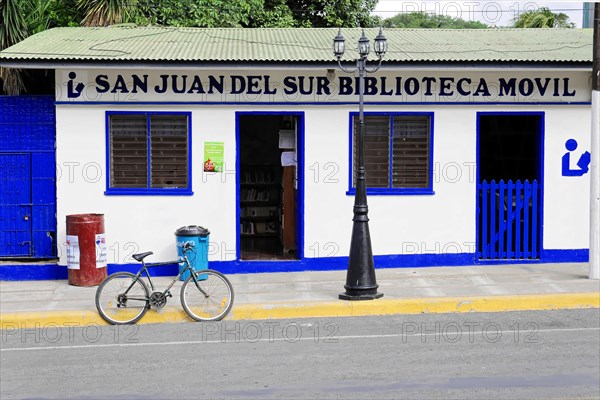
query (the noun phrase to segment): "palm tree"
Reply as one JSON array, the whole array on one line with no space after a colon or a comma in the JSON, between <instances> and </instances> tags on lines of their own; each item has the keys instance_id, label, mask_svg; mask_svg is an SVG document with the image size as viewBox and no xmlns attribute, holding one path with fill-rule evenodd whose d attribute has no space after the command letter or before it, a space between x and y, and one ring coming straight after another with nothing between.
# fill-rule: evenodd
<instances>
[{"instance_id":1,"label":"palm tree","mask_svg":"<svg viewBox=\"0 0 600 400\"><path fill-rule=\"evenodd\" d=\"M49 20L48 11L51 1L45 0L22 0L25 10L25 20L27 27L28 34L31 35L41 32L49 28Z\"/></svg>"},{"instance_id":2,"label":"palm tree","mask_svg":"<svg viewBox=\"0 0 600 400\"><path fill-rule=\"evenodd\" d=\"M521 14L513 20L513 28L575 28L575 23L569 22L569 16L563 13L553 13L550 9L543 7L538 10L533 10L525 12Z\"/></svg>"},{"instance_id":3,"label":"palm tree","mask_svg":"<svg viewBox=\"0 0 600 400\"><path fill-rule=\"evenodd\" d=\"M23 40L30 35L40 32L48 28L48 17L46 11L50 2L46 0L0 0L0 50L3 50ZM26 91L25 78L26 72L20 69L6 68L0 68L0 80L3 83L2 88L3 92L8 95L15 95L20 94Z\"/></svg>"},{"instance_id":4,"label":"palm tree","mask_svg":"<svg viewBox=\"0 0 600 400\"><path fill-rule=\"evenodd\" d=\"M27 26L22 7L22 3L18 0L0 0L0 50L3 50L19 42L28 36ZM7 94L18 94L25 90L25 86L23 80L22 72L16 69L0 67L0 78L3 84L3 91Z\"/></svg>"},{"instance_id":5,"label":"palm tree","mask_svg":"<svg viewBox=\"0 0 600 400\"><path fill-rule=\"evenodd\" d=\"M130 11L134 10L136 0L77 0L77 6L85 15L81 25L88 26L105 26L122 23L128 20Z\"/></svg>"}]
</instances>

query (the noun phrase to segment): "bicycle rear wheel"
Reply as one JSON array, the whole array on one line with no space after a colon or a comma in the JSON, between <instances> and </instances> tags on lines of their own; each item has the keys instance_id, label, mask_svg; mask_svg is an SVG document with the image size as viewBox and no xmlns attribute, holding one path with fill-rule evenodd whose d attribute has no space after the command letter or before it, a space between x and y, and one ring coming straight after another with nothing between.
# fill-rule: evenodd
<instances>
[{"instance_id":1,"label":"bicycle rear wheel","mask_svg":"<svg viewBox=\"0 0 600 400\"><path fill-rule=\"evenodd\" d=\"M196 273L199 289L196 285L191 275L183 284L181 290L181 303L186 313L193 319L197 321L218 321L224 318L232 308L234 296L233 288L230 282L224 275L217 271L211 270L201 270Z\"/></svg>"},{"instance_id":2,"label":"bicycle rear wheel","mask_svg":"<svg viewBox=\"0 0 600 400\"><path fill-rule=\"evenodd\" d=\"M146 284L141 279L135 280L135 275L127 272L117 272L105 278L98 288L96 294L96 306L99 313L102 318L109 323L117 325L124 324L132 324L141 319L150 307L149 300L149 291Z\"/></svg>"}]
</instances>

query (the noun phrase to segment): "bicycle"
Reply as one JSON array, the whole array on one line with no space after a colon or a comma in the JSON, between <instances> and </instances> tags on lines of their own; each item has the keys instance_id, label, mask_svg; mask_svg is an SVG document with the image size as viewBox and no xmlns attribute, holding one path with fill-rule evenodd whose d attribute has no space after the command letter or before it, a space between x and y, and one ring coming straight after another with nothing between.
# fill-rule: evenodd
<instances>
[{"instance_id":1,"label":"bicycle","mask_svg":"<svg viewBox=\"0 0 600 400\"><path fill-rule=\"evenodd\" d=\"M185 273L189 271L190 275L183 283L180 293L181 303L184 310L191 318L197 321L218 321L224 318L229 312L233 305L234 294L232 285L224 275L217 271L209 269L195 271L191 266L187 254L193 247L193 241L181 245L183 255L182 259L171 261L146 264L144 260L147 256L152 255L152 251L131 255L135 260L142 263L140 270L135 274L127 272L119 272L111 274L102 281L97 290L95 300L97 309L101 317L112 325L133 324L140 320L151 307L159 309L165 306L168 298L173 297L170 290L178 279ZM175 263L184 264L179 273L164 291L156 291L148 269L156 266L173 264ZM142 278L145 271L152 293Z\"/></svg>"}]
</instances>

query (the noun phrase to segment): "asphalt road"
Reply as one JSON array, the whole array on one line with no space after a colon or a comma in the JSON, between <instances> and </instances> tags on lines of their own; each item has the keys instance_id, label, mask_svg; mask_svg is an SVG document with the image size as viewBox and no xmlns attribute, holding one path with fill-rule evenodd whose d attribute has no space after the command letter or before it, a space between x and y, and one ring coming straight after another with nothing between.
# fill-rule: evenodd
<instances>
[{"instance_id":1,"label":"asphalt road","mask_svg":"<svg viewBox=\"0 0 600 400\"><path fill-rule=\"evenodd\" d=\"M9 329L0 333L0 398L84 398L131 399L212 398L266 399L277 398L389 399L404 398L485 399L556 398L600 398L600 309L564 311L415 315L399 316L258 321L225 321L217 323L185 323L118 327L93 325L60 329L50 324L34 330Z\"/></svg>"}]
</instances>

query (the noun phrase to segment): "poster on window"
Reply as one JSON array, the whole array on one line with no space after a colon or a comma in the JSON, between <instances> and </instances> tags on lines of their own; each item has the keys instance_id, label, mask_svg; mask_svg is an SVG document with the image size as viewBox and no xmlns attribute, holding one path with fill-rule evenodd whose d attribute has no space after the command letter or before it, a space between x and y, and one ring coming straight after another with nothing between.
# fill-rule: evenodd
<instances>
[{"instance_id":1,"label":"poster on window","mask_svg":"<svg viewBox=\"0 0 600 400\"><path fill-rule=\"evenodd\" d=\"M96 254L96 268L103 268L107 267L107 255L106 246L105 233L95 234Z\"/></svg>"},{"instance_id":2,"label":"poster on window","mask_svg":"<svg viewBox=\"0 0 600 400\"><path fill-rule=\"evenodd\" d=\"M204 142L204 164L203 168L204 172L222 172L223 168L224 152L224 142Z\"/></svg>"},{"instance_id":3,"label":"poster on window","mask_svg":"<svg viewBox=\"0 0 600 400\"><path fill-rule=\"evenodd\" d=\"M66 238L67 265L68 269L72 269L79 270L80 268L80 253L78 235L67 235Z\"/></svg>"}]
</instances>

